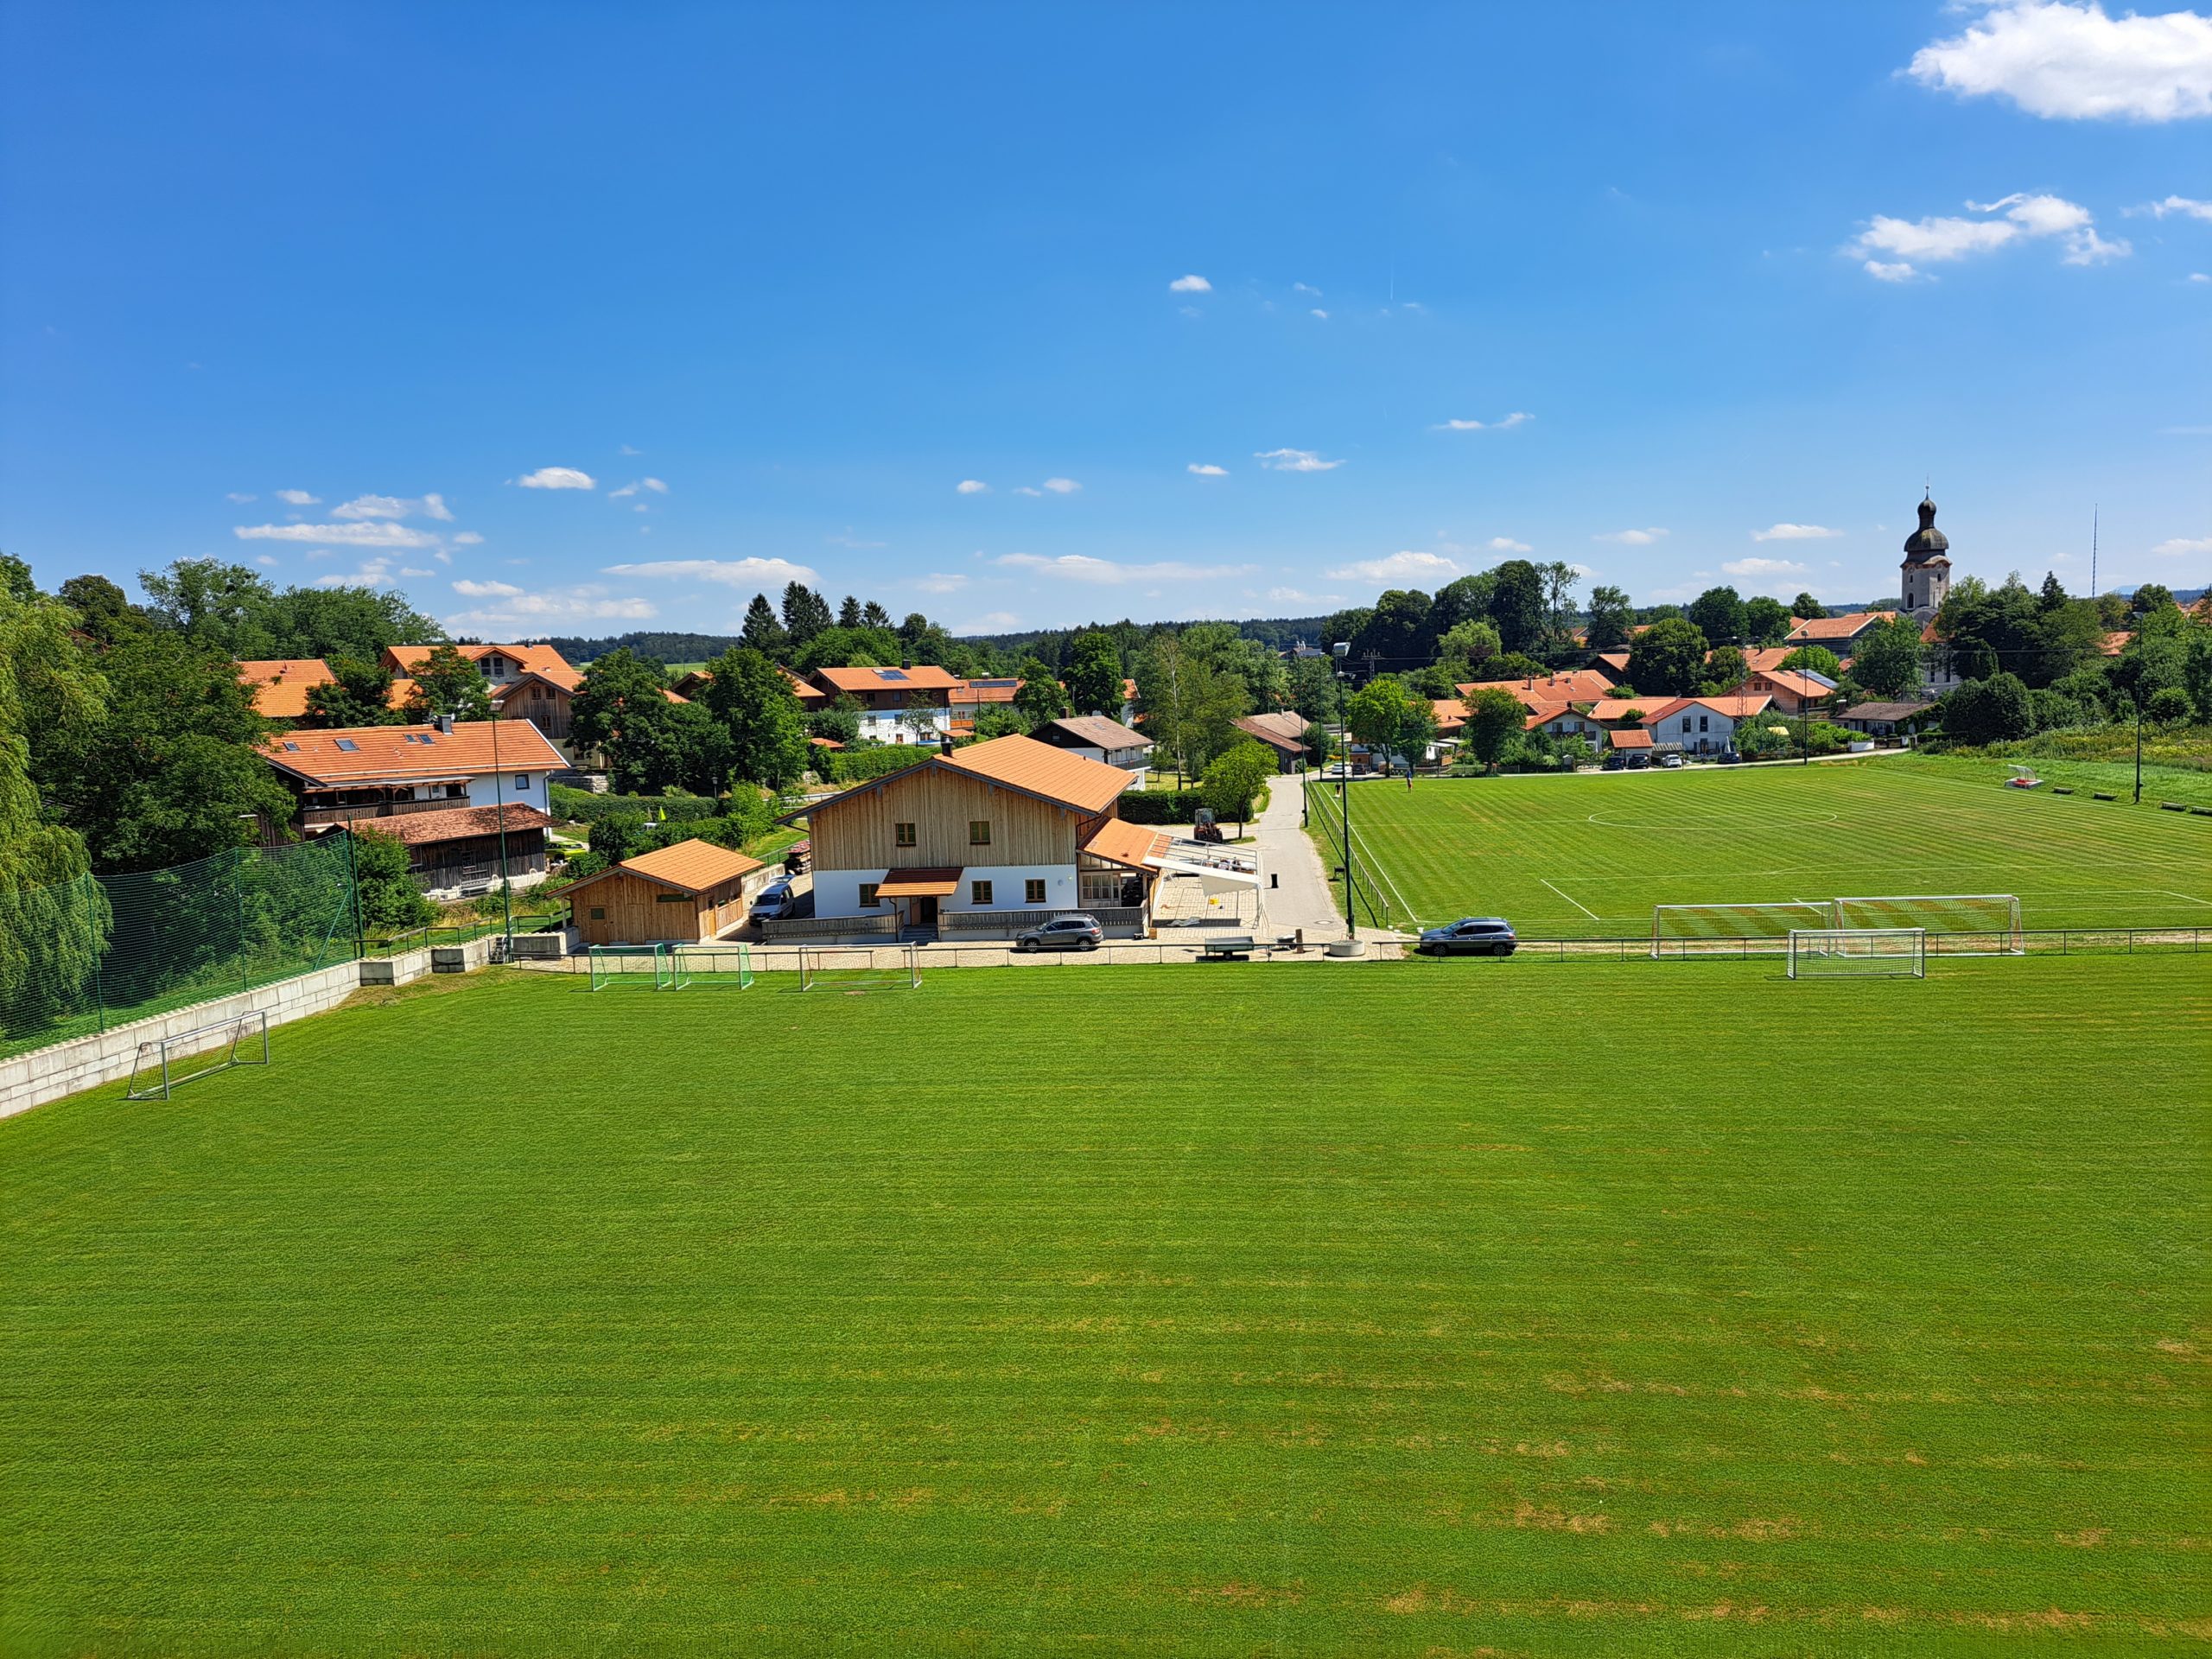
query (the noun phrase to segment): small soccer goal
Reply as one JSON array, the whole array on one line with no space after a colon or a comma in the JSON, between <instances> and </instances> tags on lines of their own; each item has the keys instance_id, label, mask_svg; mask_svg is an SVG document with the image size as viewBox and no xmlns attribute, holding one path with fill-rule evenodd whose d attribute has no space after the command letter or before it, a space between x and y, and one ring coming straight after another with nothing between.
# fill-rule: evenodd
<instances>
[{"instance_id":1,"label":"small soccer goal","mask_svg":"<svg viewBox=\"0 0 2212 1659\"><path fill-rule=\"evenodd\" d=\"M1739 954L1747 940L1771 940L1771 950L1778 953L1791 931L1834 925L1831 903L1823 900L1655 906L1650 954L1654 958L1714 953Z\"/></svg>"},{"instance_id":2,"label":"small soccer goal","mask_svg":"<svg viewBox=\"0 0 2212 1659\"><path fill-rule=\"evenodd\" d=\"M1835 899L1829 925L1838 929L1918 928L1937 936L1939 955L2024 955L2024 941L2020 900L2012 894L1912 895Z\"/></svg>"},{"instance_id":3,"label":"small soccer goal","mask_svg":"<svg viewBox=\"0 0 2212 1659\"><path fill-rule=\"evenodd\" d=\"M732 944L676 945L669 952L669 988L678 989L698 986L716 986L737 989L749 988L754 980L748 945L739 943Z\"/></svg>"},{"instance_id":4,"label":"small soccer goal","mask_svg":"<svg viewBox=\"0 0 2212 1659\"><path fill-rule=\"evenodd\" d=\"M168 1098L174 1089L237 1065L268 1065L270 1058L266 1012L254 1011L138 1044L125 1099L137 1101Z\"/></svg>"},{"instance_id":5,"label":"small soccer goal","mask_svg":"<svg viewBox=\"0 0 2212 1659\"><path fill-rule=\"evenodd\" d=\"M596 992L613 988L658 990L670 987L673 969L670 954L674 947L665 944L624 945L594 945L589 950L590 991Z\"/></svg>"},{"instance_id":6,"label":"small soccer goal","mask_svg":"<svg viewBox=\"0 0 2212 1659\"><path fill-rule=\"evenodd\" d=\"M1789 936L1789 978L1834 976L1863 977L1900 976L1925 978L1925 931L1919 928L1830 928L1792 931Z\"/></svg>"},{"instance_id":7,"label":"small soccer goal","mask_svg":"<svg viewBox=\"0 0 2212 1659\"><path fill-rule=\"evenodd\" d=\"M830 989L855 994L878 990L918 988L922 981L918 944L909 944L872 945L803 946L799 950L798 976L800 990Z\"/></svg>"}]
</instances>

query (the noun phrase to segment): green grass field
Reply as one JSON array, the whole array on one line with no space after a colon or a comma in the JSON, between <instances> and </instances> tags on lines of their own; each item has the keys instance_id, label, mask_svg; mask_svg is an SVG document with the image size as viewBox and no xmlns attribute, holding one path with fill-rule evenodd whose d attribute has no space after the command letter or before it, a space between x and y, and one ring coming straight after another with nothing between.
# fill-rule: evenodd
<instances>
[{"instance_id":1,"label":"green grass field","mask_svg":"<svg viewBox=\"0 0 2212 1659\"><path fill-rule=\"evenodd\" d=\"M2202 956L1939 962L1928 980L1789 985L1764 963L1593 964L1535 972L1491 963L935 972L912 993L800 995L779 976L743 993L608 991L510 972L426 983L275 1033L276 1061L139 1105L107 1089L0 1123L0 1650L11 1655L881 1653L1933 1655L2041 1650L2159 1653L2212 1637L2205 1371L2212 980ZM1620 809L1656 818L1675 778Z\"/></svg>"},{"instance_id":2,"label":"green grass field","mask_svg":"<svg viewBox=\"0 0 2212 1659\"><path fill-rule=\"evenodd\" d=\"M1904 894L2012 893L2020 899L2025 928L2212 926L2212 818L2008 788L1968 770L1880 758L1866 763L1445 780L1354 785L1351 797L1356 855L1381 868L1416 918L1429 925L1467 914L1503 914L1531 938L1649 934L1655 905L1743 903Z\"/></svg>"}]
</instances>

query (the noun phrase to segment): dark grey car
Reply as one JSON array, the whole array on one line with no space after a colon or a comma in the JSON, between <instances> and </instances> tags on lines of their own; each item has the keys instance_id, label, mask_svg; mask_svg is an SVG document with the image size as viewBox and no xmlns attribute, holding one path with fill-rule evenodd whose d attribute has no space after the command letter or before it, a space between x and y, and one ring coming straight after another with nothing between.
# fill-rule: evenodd
<instances>
[{"instance_id":1,"label":"dark grey car","mask_svg":"<svg viewBox=\"0 0 2212 1659\"><path fill-rule=\"evenodd\" d=\"M1497 918L1471 918L1421 932L1418 950L1431 955L1465 954L1470 955L1510 956L1517 946L1517 938L1509 921Z\"/></svg>"},{"instance_id":2,"label":"dark grey car","mask_svg":"<svg viewBox=\"0 0 2212 1659\"><path fill-rule=\"evenodd\" d=\"M1094 918L1084 913L1060 917L1018 934L1014 942L1015 950L1027 951L1044 950L1095 950L1103 943L1103 929Z\"/></svg>"}]
</instances>

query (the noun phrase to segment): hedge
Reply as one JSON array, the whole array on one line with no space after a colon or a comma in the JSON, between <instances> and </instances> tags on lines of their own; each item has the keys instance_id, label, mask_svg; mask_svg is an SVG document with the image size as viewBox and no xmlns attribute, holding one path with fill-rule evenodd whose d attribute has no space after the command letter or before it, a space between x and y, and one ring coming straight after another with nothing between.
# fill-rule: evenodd
<instances>
[{"instance_id":1,"label":"hedge","mask_svg":"<svg viewBox=\"0 0 2212 1659\"><path fill-rule=\"evenodd\" d=\"M892 773L926 761L939 752L935 744L884 745L838 751L819 751L816 759L818 770L826 764L830 771L823 772L824 781L842 784L856 784Z\"/></svg>"},{"instance_id":2,"label":"hedge","mask_svg":"<svg viewBox=\"0 0 2212 1659\"><path fill-rule=\"evenodd\" d=\"M554 817L592 825L618 814L631 813L647 817L658 816L669 822L690 822L718 816L721 804L710 798L685 795L652 797L601 794L555 784L550 790L550 810Z\"/></svg>"},{"instance_id":3,"label":"hedge","mask_svg":"<svg viewBox=\"0 0 2212 1659\"><path fill-rule=\"evenodd\" d=\"M1118 798L1119 815L1124 821L1142 824L1185 823L1192 822L1198 809L1205 804L1202 789L1192 787L1179 790L1127 790Z\"/></svg>"}]
</instances>

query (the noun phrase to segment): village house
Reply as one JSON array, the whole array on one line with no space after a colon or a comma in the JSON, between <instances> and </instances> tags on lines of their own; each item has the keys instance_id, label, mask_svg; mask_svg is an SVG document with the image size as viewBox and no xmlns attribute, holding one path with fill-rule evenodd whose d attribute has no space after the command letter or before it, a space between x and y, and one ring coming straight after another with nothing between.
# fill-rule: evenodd
<instances>
[{"instance_id":1,"label":"village house","mask_svg":"<svg viewBox=\"0 0 2212 1659\"><path fill-rule=\"evenodd\" d=\"M317 686L335 683L335 677L323 658L300 659L257 659L241 661L238 665L241 680L252 689L255 711L266 718L296 722L308 713L308 694Z\"/></svg>"},{"instance_id":2,"label":"village house","mask_svg":"<svg viewBox=\"0 0 2212 1659\"><path fill-rule=\"evenodd\" d=\"M950 732L952 720L951 692L963 681L935 664L897 667L858 666L817 669L811 677L814 685L829 697L850 696L859 706L861 736L886 743L931 742Z\"/></svg>"},{"instance_id":3,"label":"village house","mask_svg":"<svg viewBox=\"0 0 2212 1659\"><path fill-rule=\"evenodd\" d=\"M1155 867L1146 864L1156 832L1119 823L1117 799L1132 781L1130 773L1026 736L1010 735L944 753L814 804L804 811L810 848L815 921L881 918L881 931L912 938L982 937L1078 909L1096 915L1112 931L1140 932Z\"/></svg>"},{"instance_id":4,"label":"village house","mask_svg":"<svg viewBox=\"0 0 2212 1659\"><path fill-rule=\"evenodd\" d=\"M1936 705L1930 701L1903 700L1865 702L1854 706L1833 717L1835 724L1853 732L1872 737L1910 736L1926 722Z\"/></svg>"},{"instance_id":5,"label":"village house","mask_svg":"<svg viewBox=\"0 0 2212 1659\"><path fill-rule=\"evenodd\" d=\"M949 728L957 736L973 735L976 717L987 708L1011 708L1023 682L1017 677L956 680L948 695Z\"/></svg>"},{"instance_id":6,"label":"village house","mask_svg":"<svg viewBox=\"0 0 2212 1659\"><path fill-rule=\"evenodd\" d=\"M1837 682L1810 670L1753 669L1742 689L1747 694L1766 694L1783 712L1794 715L1819 707L1836 696Z\"/></svg>"},{"instance_id":7,"label":"village house","mask_svg":"<svg viewBox=\"0 0 2212 1659\"><path fill-rule=\"evenodd\" d=\"M1151 739L1104 715L1077 715L1048 721L1029 734L1034 740L1131 773L1135 787L1144 787L1154 746Z\"/></svg>"},{"instance_id":8,"label":"village house","mask_svg":"<svg viewBox=\"0 0 2212 1659\"><path fill-rule=\"evenodd\" d=\"M1232 722L1235 728L1274 752L1278 772L1291 772L1308 756L1304 734L1310 722L1301 715L1291 711L1251 715L1236 718Z\"/></svg>"},{"instance_id":9,"label":"village house","mask_svg":"<svg viewBox=\"0 0 2212 1659\"><path fill-rule=\"evenodd\" d=\"M1799 620L1788 634L1784 652L1805 645L1822 645L1843 659L1852 655L1859 642L1870 630L1898 614L1893 610L1859 612Z\"/></svg>"},{"instance_id":10,"label":"village house","mask_svg":"<svg viewBox=\"0 0 2212 1659\"><path fill-rule=\"evenodd\" d=\"M1738 724L1767 710L1773 699L1762 693L1670 698L1647 710L1641 723L1650 734L1656 748L1678 747L1687 754L1715 755L1734 750L1733 737Z\"/></svg>"},{"instance_id":11,"label":"village house","mask_svg":"<svg viewBox=\"0 0 2212 1659\"><path fill-rule=\"evenodd\" d=\"M1454 686L1455 690L1463 701L1486 689L1504 691L1529 708L1589 702L1603 698L1616 681L1597 670L1584 668L1541 677L1469 683Z\"/></svg>"},{"instance_id":12,"label":"village house","mask_svg":"<svg viewBox=\"0 0 2212 1659\"><path fill-rule=\"evenodd\" d=\"M575 883L568 889L574 925L587 945L673 943L700 944L725 938L747 925L751 900L772 876L771 868L749 856L694 837L630 859Z\"/></svg>"}]
</instances>

